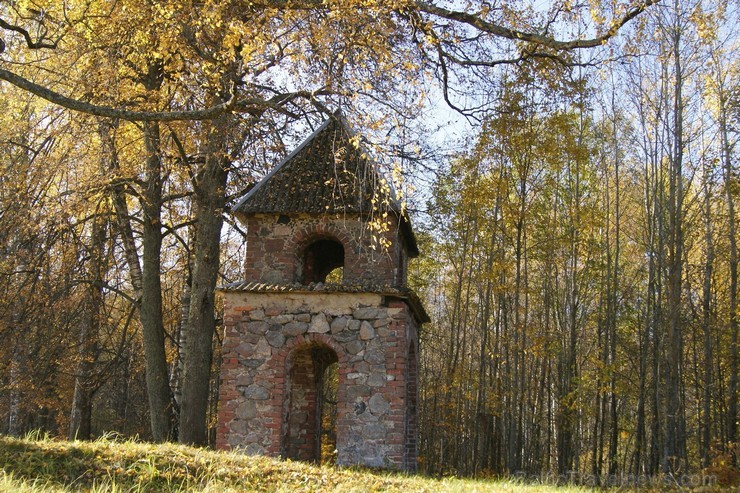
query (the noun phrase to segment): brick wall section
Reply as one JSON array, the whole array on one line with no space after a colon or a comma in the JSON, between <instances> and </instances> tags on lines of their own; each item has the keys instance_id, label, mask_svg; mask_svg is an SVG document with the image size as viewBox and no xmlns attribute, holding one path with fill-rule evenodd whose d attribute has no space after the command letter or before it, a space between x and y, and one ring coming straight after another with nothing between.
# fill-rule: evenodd
<instances>
[{"instance_id":1,"label":"brick wall section","mask_svg":"<svg viewBox=\"0 0 740 493\"><path fill-rule=\"evenodd\" d=\"M410 337L416 345L416 324L409 308L403 300L389 299L371 293L272 293L226 292L225 297L225 327L219 403L219 424L217 434L217 447L223 449L239 449L251 454L307 458L309 450L316 450L316 443L311 441L315 431L296 417L289 421L288 416L302 410L307 412L316 396L304 391L310 379L315 377L308 349L314 346L334 353L338 361L337 422L337 463L341 465L357 465L395 469L414 469L416 464L415 419L409 419L409 392L415 392L415 383L408 380L407 371L417 366L408 361ZM299 390L291 396L291 389Z\"/></svg>"},{"instance_id":2,"label":"brick wall section","mask_svg":"<svg viewBox=\"0 0 740 493\"><path fill-rule=\"evenodd\" d=\"M247 249L245 261L245 279L270 284L302 283L303 253L309 244L319 239L333 239L343 244L345 255L344 284L361 284L372 283L391 286L406 286L405 269L406 261L400 237L397 217L390 216L390 228L382 235L391 246L387 249L380 248L374 235L360 218L346 215L325 216L301 215L254 214L241 218L247 226ZM371 248L375 242L377 248Z\"/></svg>"},{"instance_id":3,"label":"brick wall section","mask_svg":"<svg viewBox=\"0 0 740 493\"><path fill-rule=\"evenodd\" d=\"M413 323L410 327L412 333L407 341L408 349L408 356L407 360L408 368L407 372L406 399L406 421L405 454L406 462L405 467L406 471L415 472L417 469L418 445L418 420L417 418L418 406L418 340L415 329L415 325Z\"/></svg>"}]
</instances>

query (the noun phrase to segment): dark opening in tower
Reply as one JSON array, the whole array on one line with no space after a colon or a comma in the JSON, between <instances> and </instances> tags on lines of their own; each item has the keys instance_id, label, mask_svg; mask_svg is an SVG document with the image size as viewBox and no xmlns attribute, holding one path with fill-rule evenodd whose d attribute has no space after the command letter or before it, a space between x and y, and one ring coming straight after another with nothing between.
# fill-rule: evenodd
<instances>
[{"instance_id":1,"label":"dark opening in tower","mask_svg":"<svg viewBox=\"0 0 740 493\"><path fill-rule=\"evenodd\" d=\"M300 346L293 351L288 360L290 380L287 401L287 416L283 454L286 458L321 463L328 463L334 460L336 445L336 396L338 384L338 360L336 352L327 346L314 343Z\"/></svg>"},{"instance_id":2,"label":"dark opening in tower","mask_svg":"<svg viewBox=\"0 0 740 493\"><path fill-rule=\"evenodd\" d=\"M344 247L340 242L329 239L320 239L310 244L304 251L302 280L304 285L314 282L329 282L338 284L342 282L344 262Z\"/></svg>"}]
</instances>

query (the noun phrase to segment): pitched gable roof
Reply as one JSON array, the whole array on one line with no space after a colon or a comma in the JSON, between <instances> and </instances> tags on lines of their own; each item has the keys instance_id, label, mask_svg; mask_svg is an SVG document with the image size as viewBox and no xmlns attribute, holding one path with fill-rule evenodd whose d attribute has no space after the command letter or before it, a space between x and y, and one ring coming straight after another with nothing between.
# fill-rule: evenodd
<instances>
[{"instance_id":1,"label":"pitched gable roof","mask_svg":"<svg viewBox=\"0 0 740 493\"><path fill-rule=\"evenodd\" d=\"M352 139L352 132L340 117L330 117L296 149L282 161L248 193L236 205L234 210L239 213L294 213L298 212L317 213L369 213L373 211L373 198L386 209L400 210L387 183L363 151Z\"/></svg>"},{"instance_id":2,"label":"pitched gable roof","mask_svg":"<svg viewBox=\"0 0 740 493\"><path fill-rule=\"evenodd\" d=\"M416 239L408 219L401 209L391 185L380 173L375 165L353 138L353 133L341 116L332 116L327 120L234 205L233 211L238 214L271 213L281 214L300 213L328 214L347 213L369 214L379 211L394 211L400 218L400 226L410 254L413 258L419 254Z\"/></svg>"}]
</instances>

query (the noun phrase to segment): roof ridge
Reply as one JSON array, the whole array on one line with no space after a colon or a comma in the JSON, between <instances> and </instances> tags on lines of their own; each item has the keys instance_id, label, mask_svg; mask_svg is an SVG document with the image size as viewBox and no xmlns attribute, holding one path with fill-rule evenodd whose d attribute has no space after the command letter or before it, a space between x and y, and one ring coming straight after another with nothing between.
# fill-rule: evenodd
<instances>
[{"instance_id":1,"label":"roof ridge","mask_svg":"<svg viewBox=\"0 0 740 493\"><path fill-rule=\"evenodd\" d=\"M329 126L328 125L342 116L332 116L328 118L293 150L274 167L246 194L240 199L238 201L232 209L236 211L251 197L282 168L285 164L289 162L324 130Z\"/></svg>"},{"instance_id":2,"label":"roof ridge","mask_svg":"<svg viewBox=\"0 0 740 493\"><path fill-rule=\"evenodd\" d=\"M330 116L237 202L233 208L234 212L253 213L265 212L286 213L297 212L320 213L372 213L381 201L381 207L401 213L397 193L389 177L383 172L362 143L358 142L358 134L353 131L342 114Z\"/></svg>"}]
</instances>

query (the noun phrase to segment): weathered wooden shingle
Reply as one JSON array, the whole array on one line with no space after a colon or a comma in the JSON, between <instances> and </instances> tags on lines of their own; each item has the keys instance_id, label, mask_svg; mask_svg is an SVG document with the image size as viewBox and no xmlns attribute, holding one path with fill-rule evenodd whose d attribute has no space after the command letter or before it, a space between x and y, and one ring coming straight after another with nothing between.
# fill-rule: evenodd
<instances>
[{"instance_id":1,"label":"weathered wooden shingle","mask_svg":"<svg viewBox=\"0 0 740 493\"><path fill-rule=\"evenodd\" d=\"M263 213L372 213L376 204L379 210L399 210L389 186L355 140L341 117L332 117L325 122L235 205L235 212L244 214Z\"/></svg>"}]
</instances>

